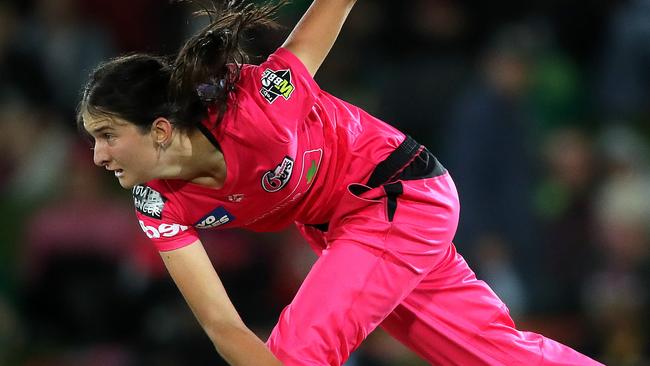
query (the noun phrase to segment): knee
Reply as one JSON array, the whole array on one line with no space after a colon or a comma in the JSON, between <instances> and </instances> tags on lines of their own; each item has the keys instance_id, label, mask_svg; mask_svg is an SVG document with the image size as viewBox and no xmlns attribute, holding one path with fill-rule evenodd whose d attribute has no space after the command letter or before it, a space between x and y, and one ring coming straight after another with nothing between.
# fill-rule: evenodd
<instances>
[{"instance_id":1,"label":"knee","mask_svg":"<svg viewBox=\"0 0 650 366\"><path fill-rule=\"evenodd\" d=\"M267 342L267 346L285 366L328 365L341 365L346 361L357 344L361 343L363 336L358 339L350 340L345 331L339 326L325 322L323 317L318 317L307 322L298 322L291 318L289 306L282 314L277 325L273 330Z\"/></svg>"}]
</instances>

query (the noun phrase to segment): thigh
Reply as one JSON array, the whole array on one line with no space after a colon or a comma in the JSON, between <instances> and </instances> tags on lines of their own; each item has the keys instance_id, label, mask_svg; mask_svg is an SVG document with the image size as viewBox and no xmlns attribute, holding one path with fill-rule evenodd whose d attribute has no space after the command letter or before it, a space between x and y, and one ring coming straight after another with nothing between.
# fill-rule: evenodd
<instances>
[{"instance_id":1,"label":"thigh","mask_svg":"<svg viewBox=\"0 0 650 366\"><path fill-rule=\"evenodd\" d=\"M420 277L407 268L385 258L380 252L360 246L351 242L337 241L324 250L301 286L291 304L284 309L268 341L269 347L285 365L341 365L373 329L377 327L385 318L403 299L417 283Z\"/></svg>"},{"instance_id":2,"label":"thigh","mask_svg":"<svg viewBox=\"0 0 650 366\"><path fill-rule=\"evenodd\" d=\"M447 177L438 177L424 182L404 184L402 192L395 202L390 203L387 191L382 187L364 190L363 193L349 191L347 196L342 199L339 214L332 220L326 238L326 246L298 291L292 302L283 312L268 341L269 347L285 365L341 365L375 327L376 328L417 285L428 272L440 262L440 256L447 252L457 224L457 201L453 187Z\"/></svg>"},{"instance_id":3,"label":"thigh","mask_svg":"<svg viewBox=\"0 0 650 366\"><path fill-rule=\"evenodd\" d=\"M385 320L381 325L387 332L434 365L571 365L600 365L600 364L564 345L535 333L518 331L509 315L507 308L492 290L482 281L478 280L452 245L441 266L427 275L419 284Z\"/></svg>"}]
</instances>

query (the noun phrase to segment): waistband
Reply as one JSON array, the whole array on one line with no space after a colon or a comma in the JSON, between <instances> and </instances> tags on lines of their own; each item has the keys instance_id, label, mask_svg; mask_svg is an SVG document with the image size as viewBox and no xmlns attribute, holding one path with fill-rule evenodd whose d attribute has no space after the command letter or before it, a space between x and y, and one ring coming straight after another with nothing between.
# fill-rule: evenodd
<instances>
[{"instance_id":1,"label":"waistband","mask_svg":"<svg viewBox=\"0 0 650 366\"><path fill-rule=\"evenodd\" d=\"M430 178L444 174L446 170L432 153L422 145L418 143L407 134L405 140L385 159L376 166L366 184L368 187L375 188L380 186L384 186L388 193L401 193L401 183L398 182L399 187L396 187L395 181L400 180L413 180ZM329 223L323 223L321 224L306 224L326 233Z\"/></svg>"},{"instance_id":2,"label":"waistband","mask_svg":"<svg viewBox=\"0 0 650 366\"><path fill-rule=\"evenodd\" d=\"M444 174L446 170L431 152L407 134L405 140L384 160L379 163L373 171L366 184L369 187L375 188L395 180L414 180L434 177Z\"/></svg>"}]
</instances>

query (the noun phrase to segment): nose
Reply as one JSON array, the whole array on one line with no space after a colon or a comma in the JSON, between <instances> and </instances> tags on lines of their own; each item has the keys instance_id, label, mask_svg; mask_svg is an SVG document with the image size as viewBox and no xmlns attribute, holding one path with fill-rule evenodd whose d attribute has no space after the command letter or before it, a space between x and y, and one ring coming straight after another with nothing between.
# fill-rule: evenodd
<instances>
[{"instance_id":1,"label":"nose","mask_svg":"<svg viewBox=\"0 0 650 366\"><path fill-rule=\"evenodd\" d=\"M95 141L93 152L93 158L95 165L102 167L107 166L109 162L110 161L109 156L104 145L100 143L96 142Z\"/></svg>"}]
</instances>

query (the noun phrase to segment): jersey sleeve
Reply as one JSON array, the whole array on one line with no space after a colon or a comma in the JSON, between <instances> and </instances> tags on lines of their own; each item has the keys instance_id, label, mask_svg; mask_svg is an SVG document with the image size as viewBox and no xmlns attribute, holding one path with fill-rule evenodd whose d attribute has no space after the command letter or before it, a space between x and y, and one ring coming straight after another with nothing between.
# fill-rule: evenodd
<instances>
[{"instance_id":1,"label":"jersey sleeve","mask_svg":"<svg viewBox=\"0 0 650 366\"><path fill-rule=\"evenodd\" d=\"M153 243L156 248L160 251L168 251L181 248L191 244L200 238L193 227L172 222L168 220L161 220L149 217L136 210L136 215L140 226L144 233Z\"/></svg>"},{"instance_id":2,"label":"jersey sleeve","mask_svg":"<svg viewBox=\"0 0 650 366\"><path fill-rule=\"evenodd\" d=\"M136 215L140 227L147 237L151 239L156 248L160 251L167 251L180 248L188 245L199 239L198 235L194 227L186 225L180 224L183 220L178 219L179 215L179 208L174 202L167 199L173 195L166 190L164 186L157 183L149 185L137 185L133 188L132 193L134 201Z\"/></svg>"},{"instance_id":3,"label":"jersey sleeve","mask_svg":"<svg viewBox=\"0 0 650 366\"><path fill-rule=\"evenodd\" d=\"M251 66L245 76L248 80L244 84L248 92L270 120L296 121L305 118L312 108L320 92L319 87L302 62L290 51L284 48L279 48L264 62L258 66Z\"/></svg>"}]
</instances>

